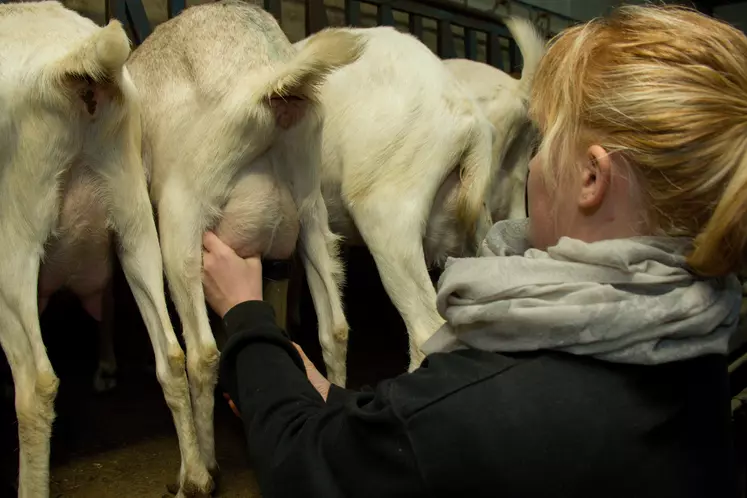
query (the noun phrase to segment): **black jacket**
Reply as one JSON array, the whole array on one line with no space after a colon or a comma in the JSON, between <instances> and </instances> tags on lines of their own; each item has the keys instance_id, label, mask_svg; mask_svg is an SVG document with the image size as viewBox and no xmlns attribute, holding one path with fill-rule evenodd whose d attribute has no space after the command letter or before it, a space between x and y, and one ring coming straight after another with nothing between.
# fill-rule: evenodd
<instances>
[{"instance_id":1,"label":"black jacket","mask_svg":"<svg viewBox=\"0 0 747 498\"><path fill-rule=\"evenodd\" d=\"M229 311L223 320L229 336L221 361L221 380L241 413L250 453L264 498L514 497L568 498L718 498L735 496L730 430L730 410L726 358L713 356L653 367L616 364L565 354L546 352L506 355L471 350L429 356L420 370L381 383L374 392L353 392L333 387L326 404L306 379L301 359L283 332L275 324L271 308L262 302L246 302Z\"/></svg>"}]
</instances>

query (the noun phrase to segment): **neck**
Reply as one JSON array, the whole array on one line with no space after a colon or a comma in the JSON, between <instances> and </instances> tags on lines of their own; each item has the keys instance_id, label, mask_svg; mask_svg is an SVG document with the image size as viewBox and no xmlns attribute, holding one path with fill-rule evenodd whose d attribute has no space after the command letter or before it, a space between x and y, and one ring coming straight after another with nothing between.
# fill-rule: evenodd
<instances>
[{"instance_id":1,"label":"neck","mask_svg":"<svg viewBox=\"0 0 747 498\"><path fill-rule=\"evenodd\" d=\"M628 205L619 203L606 202L593 212L586 212L579 210L575 216L570 218L565 229L560 232L568 236L588 243L616 239L628 238L646 234L647 232L635 213Z\"/></svg>"}]
</instances>

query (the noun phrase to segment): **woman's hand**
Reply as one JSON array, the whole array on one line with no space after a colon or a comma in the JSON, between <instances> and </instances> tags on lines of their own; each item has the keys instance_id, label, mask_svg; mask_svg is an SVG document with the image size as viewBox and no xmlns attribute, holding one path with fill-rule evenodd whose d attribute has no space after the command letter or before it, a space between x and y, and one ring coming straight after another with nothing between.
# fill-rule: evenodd
<instances>
[{"instance_id":1,"label":"woman's hand","mask_svg":"<svg viewBox=\"0 0 747 498\"><path fill-rule=\"evenodd\" d=\"M206 232L203 238L203 281L206 300L214 311L222 318L234 306L243 302L263 299L262 265L259 257L254 257L243 259L211 232Z\"/></svg>"},{"instance_id":2,"label":"woman's hand","mask_svg":"<svg viewBox=\"0 0 747 498\"><path fill-rule=\"evenodd\" d=\"M298 344L293 343L303 361L307 377L312 385L320 394L326 403L331 384L316 368L312 362L308 358Z\"/></svg>"}]
</instances>

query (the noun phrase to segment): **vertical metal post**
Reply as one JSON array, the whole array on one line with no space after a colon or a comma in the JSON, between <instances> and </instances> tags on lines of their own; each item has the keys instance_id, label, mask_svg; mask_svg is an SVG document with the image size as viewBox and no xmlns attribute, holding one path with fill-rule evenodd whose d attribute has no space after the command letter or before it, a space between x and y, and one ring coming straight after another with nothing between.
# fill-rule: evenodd
<instances>
[{"instance_id":1,"label":"vertical metal post","mask_svg":"<svg viewBox=\"0 0 747 498\"><path fill-rule=\"evenodd\" d=\"M444 59L452 58L456 58L456 52L454 46L454 40L450 22L445 20L439 20L437 30L438 35L437 42L437 51L439 56Z\"/></svg>"},{"instance_id":2,"label":"vertical metal post","mask_svg":"<svg viewBox=\"0 0 747 498\"><path fill-rule=\"evenodd\" d=\"M167 0L167 11L169 19L173 18L183 11L186 7L186 0Z\"/></svg>"},{"instance_id":3,"label":"vertical metal post","mask_svg":"<svg viewBox=\"0 0 747 498\"><path fill-rule=\"evenodd\" d=\"M498 35L489 32L487 35L486 52L487 50L487 63L499 69L504 70L503 65L500 40Z\"/></svg>"},{"instance_id":4,"label":"vertical metal post","mask_svg":"<svg viewBox=\"0 0 747 498\"><path fill-rule=\"evenodd\" d=\"M411 34L417 38L422 41L423 37L423 26L422 17L418 15L410 13L409 16L409 30Z\"/></svg>"},{"instance_id":5,"label":"vertical metal post","mask_svg":"<svg viewBox=\"0 0 747 498\"><path fill-rule=\"evenodd\" d=\"M263 0L264 9L273 15L279 24L282 24L282 0Z\"/></svg>"},{"instance_id":6,"label":"vertical metal post","mask_svg":"<svg viewBox=\"0 0 747 498\"><path fill-rule=\"evenodd\" d=\"M382 26L394 26L395 22L394 21L393 11L390 4L379 4L377 11L377 23Z\"/></svg>"},{"instance_id":7,"label":"vertical metal post","mask_svg":"<svg viewBox=\"0 0 747 498\"><path fill-rule=\"evenodd\" d=\"M510 72L517 73L521 71L521 65L522 57L518 46L512 37L509 41L509 64Z\"/></svg>"},{"instance_id":8,"label":"vertical metal post","mask_svg":"<svg viewBox=\"0 0 747 498\"><path fill-rule=\"evenodd\" d=\"M107 0L105 7L105 14L108 20L114 18L118 20L124 25L128 25L133 36L136 45L141 44L146 37L150 35L152 29L141 0Z\"/></svg>"},{"instance_id":9,"label":"vertical metal post","mask_svg":"<svg viewBox=\"0 0 747 498\"><path fill-rule=\"evenodd\" d=\"M360 2L357 0L346 0L344 5L345 11L345 21L347 25L352 26L360 26Z\"/></svg>"},{"instance_id":10,"label":"vertical metal post","mask_svg":"<svg viewBox=\"0 0 747 498\"><path fill-rule=\"evenodd\" d=\"M325 28L329 25L326 13L326 7L323 0L306 0L306 11L305 15L306 27L306 37Z\"/></svg>"},{"instance_id":11,"label":"vertical metal post","mask_svg":"<svg viewBox=\"0 0 747 498\"><path fill-rule=\"evenodd\" d=\"M477 60L477 34L475 30L466 28L464 30L465 58L472 60Z\"/></svg>"}]
</instances>

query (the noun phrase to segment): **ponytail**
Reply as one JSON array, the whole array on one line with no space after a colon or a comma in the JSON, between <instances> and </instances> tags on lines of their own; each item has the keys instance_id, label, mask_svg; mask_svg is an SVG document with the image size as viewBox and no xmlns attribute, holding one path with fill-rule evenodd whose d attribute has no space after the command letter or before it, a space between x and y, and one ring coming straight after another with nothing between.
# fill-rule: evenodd
<instances>
[{"instance_id":1,"label":"ponytail","mask_svg":"<svg viewBox=\"0 0 747 498\"><path fill-rule=\"evenodd\" d=\"M702 232L696 237L693 251L688 258L688 263L696 273L706 276L721 276L740 271L744 260L744 253L747 248L747 153L743 153L735 166L736 170L720 198L714 211Z\"/></svg>"}]
</instances>

